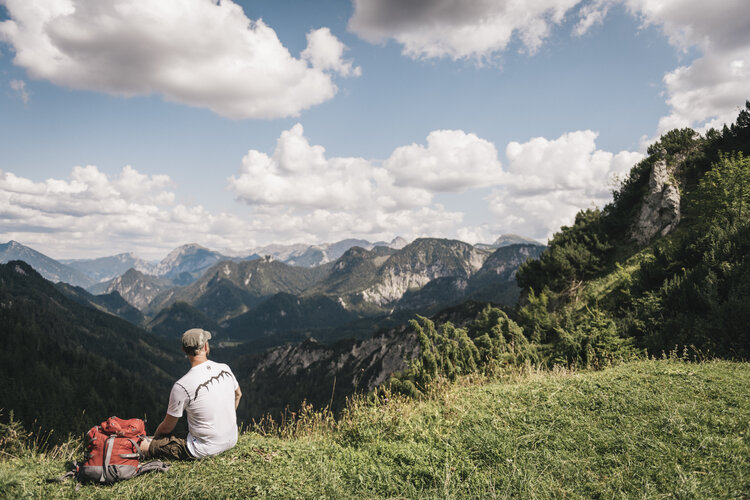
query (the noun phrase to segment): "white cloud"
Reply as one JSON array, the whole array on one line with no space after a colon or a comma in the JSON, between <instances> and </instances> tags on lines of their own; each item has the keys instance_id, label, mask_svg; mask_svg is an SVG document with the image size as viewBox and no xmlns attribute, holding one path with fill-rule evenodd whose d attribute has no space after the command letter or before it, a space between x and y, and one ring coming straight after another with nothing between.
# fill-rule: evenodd
<instances>
[{"instance_id":1,"label":"white cloud","mask_svg":"<svg viewBox=\"0 0 750 500\"><path fill-rule=\"evenodd\" d=\"M534 0L528 1L506 0L420 0L407 2L400 0L354 0L355 11L349 23L349 29L361 37L373 43L379 43L392 38L403 46L403 53L413 58L449 57L453 59L475 59L480 61L505 50L514 39L520 41L526 51L533 54L548 36L552 26L560 24L568 11L578 4L581 0Z\"/></svg>"},{"instance_id":2,"label":"white cloud","mask_svg":"<svg viewBox=\"0 0 750 500\"><path fill-rule=\"evenodd\" d=\"M238 174L228 179L228 188L236 194L239 200L253 207L254 217L265 220L269 228L258 238L267 241L330 241L351 237L361 237L376 240L401 235L408 238L421 235L452 235L464 214L448 211L439 204L433 203L433 194L440 182L425 182L417 177L397 176L392 169L397 165L400 156L395 153L383 166L363 158L340 157L326 158L324 146L310 144L301 125L297 125L281 133L272 156L256 150L247 151ZM434 173L449 172L452 167L450 153L460 151L460 143L451 148L445 145L445 157L435 156L435 149L412 145L406 148L416 148L423 154L433 155L433 162L444 161L445 165L429 165ZM494 152L494 146L473 136L459 131L454 134L468 144L482 143Z\"/></svg>"},{"instance_id":3,"label":"white cloud","mask_svg":"<svg viewBox=\"0 0 750 500\"><path fill-rule=\"evenodd\" d=\"M719 128L725 123L732 123L747 98L750 87L750 10L745 0L728 0L720 2L707 2L695 0L626 0L627 7L643 20L644 25L653 25L661 28L673 46L682 51L697 47L703 55L690 63L666 74L664 80L671 113L660 120L658 133L663 133L673 128L691 126L702 130L711 127Z\"/></svg>"},{"instance_id":4,"label":"white cloud","mask_svg":"<svg viewBox=\"0 0 750 500\"><path fill-rule=\"evenodd\" d=\"M272 156L256 151L248 152L237 175L229 179L229 185L239 198L250 206L251 216L241 216L236 213L212 213L201 206L182 203L176 197L171 179L165 175L146 175L127 165L115 176L109 176L95 166L75 166L66 179L50 179L38 182L13 173L0 171L0 239L14 239L57 257L94 257L122 251L134 251L147 258L160 258L180 244L196 242L208 247L243 251L261 244L302 242L313 243L359 237L377 241L401 235L409 239L421 235L452 236L463 219L463 213L446 210L444 206L434 202L431 191L417 186L397 186L387 169L360 158L326 158L324 147L310 144L299 124L281 134Z\"/></svg>"},{"instance_id":5,"label":"white cloud","mask_svg":"<svg viewBox=\"0 0 750 500\"><path fill-rule=\"evenodd\" d=\"M387 170L361 158L326 158L324 147L317 145L311 145L305 136L302 125L297 124L279 137L275 151L271 157L259 151L251 150L244 157L239 175L230 177L229 182L230 189L236 193L239 199L251 205L292 207L302 209L318 209L347 211L375 207L381 210L391 211L428 205L432 200L432 194L420 186L394 186L394 180Z\"/></svg>"},{"instance_id":6,"label":"white cloud","mask_svg":"<svg viewBox=\"0 0 750 500\"><path fill-rule=\"evenodd\" d=\"M573 29L573 33L578 36L581 36L594 26L602 23L606 16L612 4L614 4L616 0L594 0L583 5L582 6L578 13L579 21Z\"/></svg>"},{"instance_id":7,"label":"white cloud","mask_svg":"<svg viewBox=\"0 0 750 500\"><path fill-rule=\"evenodd\" d=\"M300 124L282 133L271 156L253 149L245 156L238 174L229 178L229 187L240 200L253 207L257 215L272 222L274 230L308 241L356 236L387 238L399 233L406 236L443 235L473 242L494 240L498 234L512 232L542 239L548 237L562 225L571 223L578 210L594 204L600 207L610 201L613 177L627 173L644 155L624 151L616 154L596 149L596 133L588 130L568 133L556 139L534 138L524 143L512 142L506 146L507 168L500 165L495 144L460 130L430 132L426 145L413 144L397 148L382 164L358 158L327 158L323 146L310 144ZM433 195L440 192L477 191L489 187L493 189L488 199L491 211L498 217L493 224L460 228L456 225L463 220L462 214L449 212L433 201Z\"/></svg>"},{"instance_id":8,"label":"white cloud","mask_svg":"<svg viewBox=\"0 0 750 500\"><path fill-rule=\"evenodd\" d=\"M696 59L664 75L665 96L671 112L661 119L658 126L659 135L675 127L692 127L702 130L733 122L748 97L750 86L750 12L746 0L728 0L717 2L697 0L537 0L524 2L512 0L418 0L406 2L399 0L354 0L354 13L349 23L349 30L374 44L392 39L403 46L403 54L413 58L430 58L473 59L480 62L506 50L514 40L519 41L527 52L534 53L544 43L552 28L562 23L567 15L575 11L578 21L573 28L573 34L582 35L594 26L602 23L613 6L621 4L645 26L658 27L677 50L685 54L695 48L702 54Z\"/></svg>"},{"instance_id":9,"label":"white cloud","mask_svg":"<svg viewBox=\"0 0 750 500\"><path fill-rule=\"evenodd\" d=\"M208 108L221 115L232 118L270 118L296 115L303 110L332 98L337 90L330 73L357 76L361 71L342 59L344 47L325 27L308 33L308 46L299 58L294 58L278 39L274 30L260 20L252 21L246 17L241 7L229 0L219 2L204 0L121 0L115 3L90 0L3 0L11 19L0 23L0 40L12 45L15 52L14 63L26 69L30 77L49 80L55 84L75 89L93 90L124 96L159 94L168 100L192 106Z\"/></svg>"},{"instance_id":10,"label":"white cloud","mask_svg":"<svg viewBox=\"0 0 750 500\"><path fill-rule=\"evenodd\" d=\"M353 67L351 61L343 61L343 54L346 49L345 45L332 35L329 28L321 28L307 34L308 47L300 54L303 59L310 61L312 66L321 70L332 70L344 76L361 76L361 68L357 67Z\"/></svg>"},{"instance_id":11,"label":"white cloud","mask_svg":"<svg viewBox=\"0 0 750 500\"><path fill-rule=\"evenodd\" d=\"M617 3L623 3L631 14L641 19L643 26L653 26L659 28L675 48L685 55L692 49L697 49L701 55L691 62L665 74L664 83L667 103L671 109L670 113L659 121L657 134L662 134L674 128L692 127L702 131L711 127L720 128L726 123L732 123L748 97L750 86L750 11L745 0L728 0L720 2L706 2L702 0L596 0L580 8L580 21L573 32L577 34L585 33L592 25L601 23L611 6Z\"/></svg>"},{"instance_id":12,"label":"white cloud","mask_svg":"<svg viewBox=\"0 0 750 500\"><path fill-rule=\"evenodd\" d=\"M438 130L430 133L427 138L427 146L413 144L397 148L384 163L384 167L392 174L398 186L422 186L433 191L460 191L468 188L492 186L501 181L502 169L495 145L470 133L459 130Z\"/></svg>"},{"instance_id":13,"label":"white cloud","mask_svg":"<svg viewBox=\"0 0 750 500\"><path fill-rule=\"evenodd\" d=\"M497 233L493 231L489 225L485 224L486 225L461 227L456 233L456 238L464 242L472 244L483 243L490 243L497 239L498 235Z\"/></svg>"},{"instance_id":14,"label":"white cloud","mask_svg":"<svg viewBox=\"0 0 750 500\"><path fill-rule=\"evenodd\" d=\"M229 242L251 241L245 231L253 226L229 214L212 215L199 206L188 207L174 203L175 195L166 189L172 184L167 176L142 174L127 165L116 178L110 178L95 166L73 167L69 179L48 179L42 182L36 182L9 172L0 171L0 225L4 239L15 239L40 250L50 249L49 253L70 257L100 256L118 251L138 251L148 258L159 257L179 244L195 241L218 247L228 246Z\"/></svg>"},{"instance_id":15,"label":"white cloud","mask_svg":"<svg viewBox=\"0 0 750 500\"><path fill-rule=\"evenodd\" d=\"M427 144L400 147L383 163L358 158L326 157L324 147L310 144L300 124L282 133L271 156L253 149L247 153L237 174L228 179L228 187L247 207L237 206L251 213L240 217L239 212L214 214L199 205L191 205L178 201L168 175L146 175L127 165L115 176L109 176L94 166L75 166L67 179L50 179L40 182L0 170L0 237L14 239L57 257L92 257L133 250L148 258L160 258L180 244L193 241L212 248L242 251L262 244L335 241L352 237L388 241L398 234L408 239L420 236L450 237L472 242L491 242L501 233L515 232L541 240L572 220L577 211L594 203L601 206L609 200L608 183L613 175L624 173L643 156L636 153L610 153L596 149L596 133L589 131L572 132L553 140L534 138L524 143L512 142L506 146L507 167L502 168L494 144L464 131L435 131L428 136ZM496 220L478 225L466 224L465 215L434 201L436 192L447 201L454 195L447 191L464 191L463 196L485 197L490 188L489 209ZM455 170L471 165L464 178L456 177Z\"/></svg>"},{"instance_id":16,"label":"white cloud","mask_svg":"<svg viewBox=\"0 0 750 500\"><path fill-rule=\"evenodd\" d=\"M524 143L510 142L506 149L508 178L504 185L494 190L489 198L491 211L499 218L497 225L501 232L521 234L539 239L547 238L563 225L571 224L577 211L594 205L600 207L611 200L610 188L613 177L627 173L643 156L639 153L623 151L617 154L596 149L596 133L588 130L568 133L556 139L534 138Z\"/></svg>"},{"instance_id":17,"label":"white cloud","mask_svg":"<svg viewBox=\"0 0 750 500\"><path fill-rule=\"evenodd\" d=\"M16 92L24 104L28 104L30 99L30 95L26 88L26 82L22 80L10 80L9 84L12 90Z\"/></svg>"}]
</instances>

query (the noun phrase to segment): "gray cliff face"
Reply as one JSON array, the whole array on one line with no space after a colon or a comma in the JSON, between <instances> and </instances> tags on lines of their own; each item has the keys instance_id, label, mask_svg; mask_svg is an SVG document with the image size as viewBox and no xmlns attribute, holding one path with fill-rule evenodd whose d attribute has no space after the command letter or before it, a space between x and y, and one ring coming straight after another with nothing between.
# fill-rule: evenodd
<instances>
[{"instance_id":1,"label":"gray cliff face","mask_svg":"<svg viewBox=\"0 0 750 500\"><path fill-rule=\"evenodd\" d=\"M100 283L89 289L89 291L96 294L117 292L130 304L141 311L145 310L153 299L160 293L173 286L171 282L167 279L144 274L131 268L122 275L106 282Z\"/></svg>"},{"instance_id":2,"label":"gray cliff face","mask_svg":"<svg viewBox=\"0 0 750 500\"><path fill-rule=\"evenodd\" d=\"M631 233L632 238L640 244L645 244L657 235L664 236L672 231L680 223L680 194L675 175L680 161L670 163L663 158L655 163L651 170L649 182L649 189L643 200L639 214L633 226Z\"/></svg>"},{"instance_id":3,"label":"gray cliff face","mask_svg":"<svg viewBox=\"0 0 750 500\"><path fill-rule=\"evenodd\" d=\"M274 378L288 378L292 380L309 372L317 372L316 377L332 378L338 375L340 383L347 383L358 390L370 391L384 382L392 374L406 369L409 360L419 353L419 346L415 332L391 334L382 335L363 340L331 346L325 346L313 341L279 347L268 351L250 374L249 380L253 383L266 377L271 373Z\"/></svg>"},{"instance_id":4,"label":"gray cliff face","mask_svg":"<svg viewBox=\"0 0 750 500\"><path fill-rule=\"evenodd\" d=\"M435 279L449 277L467 279L480 270L490 253L459 241L443 240L423 238L417 240L398 253L388 259L379 270L376 282L360 293L365 302L382 306L392 304L402 298L407 291L420 289Z\"/></svg>"}]
</instances>

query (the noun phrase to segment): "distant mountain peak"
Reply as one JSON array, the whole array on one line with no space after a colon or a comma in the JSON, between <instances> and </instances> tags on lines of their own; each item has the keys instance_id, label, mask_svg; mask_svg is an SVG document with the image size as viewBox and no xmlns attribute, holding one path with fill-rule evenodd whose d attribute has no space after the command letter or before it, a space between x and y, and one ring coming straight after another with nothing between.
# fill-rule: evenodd
<instances>
[{"instance_id":1,"label":"distant mountain peak","mask_svg":"<svg viewBox=\"0 0 750 500\"><path fill-rule=\"evenodd\" d=\"M214 251L195 243L190 243L178 247L173 250L160 262L156 268L156 274L160 276L175 277L186 272L191 274L198 273L203 270L222 260L228 260L230 258L218 252Z\"/></svg>"},{"instance_id":2,"label":"distant mountain peak","mask_svg":"<svg viewBox=\"0 0 750 500\"><path fill-rule=\"evenodd\" d=\"M482 243L478 243L474 245L477 248L488 250L493 250L513 245L528 245L545 246L544 244L534 239L516 234L509 233L500 235L492 244Z\"/></svg>"},{"instance_id":3,"label":"distant mountain peak","mask_svg":"<svg viewBox=\"0 0 750 500\"><path fill-rule=\"evenodd\" d=\"M169 253L165 259L166 260L190 253L202 250L211 251L205 247L195 243L190 243L188 244L184 244L176 248Z\"/></svg>"},{"instance_id":4,"label":"distant mountain peak","mask_svg":"<svg viewBox=\"0 0 750 500\"><path fill-rule=\"evenodd\" d=\"M503 234L498 237L493 244L497 248L514 244L528 244L543 245L535 240L527 237L511 233Z\"/></svg>"},{"instance_id":5,"label":"distant mountain peak","mask_svg":"<svg viewBox=\"0 0 750 500\"><path fill-rule=\"evenodd\" d=\"M399 236L397 236L390 242L389 246L392 248L396 249L400 249L407 245L408 245L409 242L405 239Z\"/></svg>"},{"instance_id":6,"label":"distant mountain peak","mask_svg":"<svg viewBox=\"0 0 750 500\"><path fill-rule=\"evenodd\" d=\"M4 244L0 244L0 263L4 263L16 260L20 260L25 262L46 279L53 282L64 282L75 285L82 286L89 286L94 282L87 276L75 269L66 265L14 240L11 240Z\"/></svg>"}]
</instances>

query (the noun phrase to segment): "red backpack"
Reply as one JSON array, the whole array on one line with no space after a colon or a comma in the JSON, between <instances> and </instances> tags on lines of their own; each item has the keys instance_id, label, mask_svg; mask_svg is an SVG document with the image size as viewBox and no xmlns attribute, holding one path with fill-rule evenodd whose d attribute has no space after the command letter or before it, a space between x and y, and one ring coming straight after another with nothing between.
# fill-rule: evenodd
<instances>
[{"instance_id":1,"label":"red backpack","mask_svg":"<svg viewBox=\"0 0 750 500\"><path fill-rule=\"evenodd\" d=\"M154 461L141 465L139 460L144 458L140 450L140 443L146 436L144 420L138 419L121 419L117 417L110 417L99 425L92 428L87 432L84 445L86 452L83 463L74 463L74 469L58 479L61 481L74 475L79 482L96 482L104 484L111 484L118 481L129 479L150 471L166 471L171 466L160 461Z\"/></svg>"}]
</instances>

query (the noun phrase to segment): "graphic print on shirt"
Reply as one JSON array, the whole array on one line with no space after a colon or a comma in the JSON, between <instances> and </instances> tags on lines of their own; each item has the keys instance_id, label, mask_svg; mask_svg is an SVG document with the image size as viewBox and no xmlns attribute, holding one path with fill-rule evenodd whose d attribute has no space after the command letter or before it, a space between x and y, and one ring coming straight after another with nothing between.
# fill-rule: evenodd
<instances>
[{"instance_id":1,"label":"graphic print on shirt","mask_svg":"<svg viewBox=\"0 0 750 500\"><path fill-rule=\"evenodd\" d=\"M220 373L210 378L204 382L198 385L195 392L193 400L197 398L200 389L205 387L207 391L211 389L209 387L214 381L218 381L224 377L227 376L231 378L232 376L231 372L223 369Z\"/></svg>"}]
</instances>

